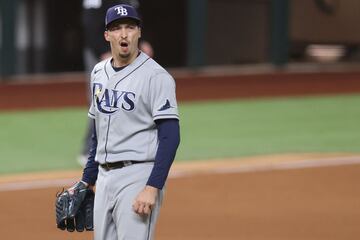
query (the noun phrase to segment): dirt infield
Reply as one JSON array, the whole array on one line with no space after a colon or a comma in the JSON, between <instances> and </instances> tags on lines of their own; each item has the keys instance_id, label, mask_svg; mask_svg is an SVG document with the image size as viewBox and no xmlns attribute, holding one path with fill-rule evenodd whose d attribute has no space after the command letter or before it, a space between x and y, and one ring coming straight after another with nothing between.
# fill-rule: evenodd
<instances>
[{"instance_id":1,"label":"dirt infield","mask_svg":"<svg viewBox=\"0 0 360 240\"><path fill-rule=\"evenodd\" d=\"M164 205L161 212L156 234L157 240L233 240L237 239L258 240L322 240L358 239L360 232L358 225L360 217L359 199L360 191L358 184L360 180L360 157L332 155L325 156L315 155L292 156L286 155L236 161L221 161L206 163L197 163L191 166L179 165L174 168L182 174L174 174L169 180ZM55 194L61 187L41 187L37 189L0 191L1 207L0 229L1 239L54 240L79 240L92 239L91 233L69 233L56 230L54 222L54 204ZM37 179L54 181L54 175L43 175ZM2 183L16 182L15 178L3 178ZM189 173L189 168L194 170L189 174L184 174L185 169ZM66 177L72 177L74 173L62 175ZM217 169L222 169L222 172L213 172ZM203 166L208 166L205 171Z\"/></svg>"}]
</instances>

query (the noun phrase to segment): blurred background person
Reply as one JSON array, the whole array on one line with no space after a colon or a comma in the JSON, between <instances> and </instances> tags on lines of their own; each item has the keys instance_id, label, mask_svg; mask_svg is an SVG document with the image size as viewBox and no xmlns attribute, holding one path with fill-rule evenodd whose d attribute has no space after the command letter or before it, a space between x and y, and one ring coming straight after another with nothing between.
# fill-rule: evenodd
<instances>
[{"instance_id":1,"label":"blurred background person","mask_svg":"<svg viewBox=\"0 0 360 240\"><path fill-rule=\"evenodd\" d=\"M84 44L83 55L85 70L87 75L87 79L89 79L92 70L96 63L112 56L111 54L108 42L105 41L103 34L104 30L106 10L114 5L121 4L128 4L138 9L140 4L138 0L83 0L82 5L83 10L82 15L82 20ZM81 152L78 157L78 161L80 165L84 166L87 161L91 137L91 125L88 121L85 135L82 146ZM139 49L151 57L154 57L154 51L152 45L147 41L142 38L139 44ZM90 88L87 95L90 101ZM87 86L88 88L88 82L86 82Z\"/></svg>"}]
</instances>

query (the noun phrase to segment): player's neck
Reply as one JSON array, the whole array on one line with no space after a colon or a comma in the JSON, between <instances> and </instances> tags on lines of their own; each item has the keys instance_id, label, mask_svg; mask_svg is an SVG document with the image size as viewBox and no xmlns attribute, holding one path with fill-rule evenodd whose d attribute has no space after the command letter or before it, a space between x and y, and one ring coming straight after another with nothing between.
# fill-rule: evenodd
<instances>
[{"instance_id":1,"label":"player's neck","mask_svg":"<svg viewBox=\"0 0 360 240\"><path fill-rule=\"evenodd\" d=\"M113 67L118 68L120 68L130 64L135 60L140 53L140 51L136 51L135 53L130 55L127 57L123 57L118 55L113 56L113 58L111 62Z\"/></svg>"}]
</instances>

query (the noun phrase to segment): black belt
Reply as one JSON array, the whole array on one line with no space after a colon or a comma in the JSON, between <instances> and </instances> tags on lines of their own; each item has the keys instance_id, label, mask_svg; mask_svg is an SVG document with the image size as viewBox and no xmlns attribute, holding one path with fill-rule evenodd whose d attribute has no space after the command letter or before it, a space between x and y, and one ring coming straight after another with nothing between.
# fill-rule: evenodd
<instances>
[{"instance_id":1,"label":"black belt","mask_svg":"<svg viewBox=\"0 0 360 240\"><path fill-rule=\"evenodd\" d=\"M100 164L100 165L104 170L108 171L110 170L122 168L128 166L135 164L141 163L154 162L153 160L148 160L150 161L127 161L111 162L107 162L103 164Z\"/></svg>"}]
</instances>

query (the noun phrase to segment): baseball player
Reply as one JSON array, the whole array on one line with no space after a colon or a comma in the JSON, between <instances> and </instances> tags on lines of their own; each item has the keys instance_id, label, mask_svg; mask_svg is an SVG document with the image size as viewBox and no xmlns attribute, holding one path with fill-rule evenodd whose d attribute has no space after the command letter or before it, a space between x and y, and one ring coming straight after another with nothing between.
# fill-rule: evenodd
<instances>
[{"instance_id":1,"label":"baseball player","mask_svg":"<svg viewBox=\"0 0 360 240\"><path fill-rule=\"evenodd\" d=\"M90 155L81 180L62 194L62 198L57 199L57 223L59 228L71 231L84 229L82 220L76 216L86 196L84 190L91 188L96 184L96 188L93 219L95 240L145 240L152 239L163 196L163 189L180 141L179 120L175 89L175 82L169 73L151 58L138 49L138 42L141 35L141 20L135 9L128 5L115 5L107 10L105 21L105 29L104 36L110 45L112 57L96 64L91 74L92 102L88 114L94 125ZM92 229L91 224L86 226L87 231ZM86 215L89 208L87 203L85 211Z\"/></svg>"},{"instance_id":2,"label":"baseball player","mask_svg":"<svg viewBox=\"0 0 360 240\"><path fill-rule=\"evenodd\" d=\"M120 4L125 4L133 6L135 9L139 9L141 3L137 0L82 0L82 20L84 43L83 57L85 69L87 74L87 78L90 78L91 71L98 62L108 58L111 56L109 45L105 40L103 35L104 29L104 22L106 10L112 6ZM91 135L92 131L90 121L90 119L87 124L87 127L81 152L77 159L81 166L85 166L88 158L88 154L91 143ZM139 43L140 50L153 58L154 52L152 46L149 42L144 40L143 35ZM91 97L89 92L88 98L90 101Z\"/></svg>"}]
</instances>

